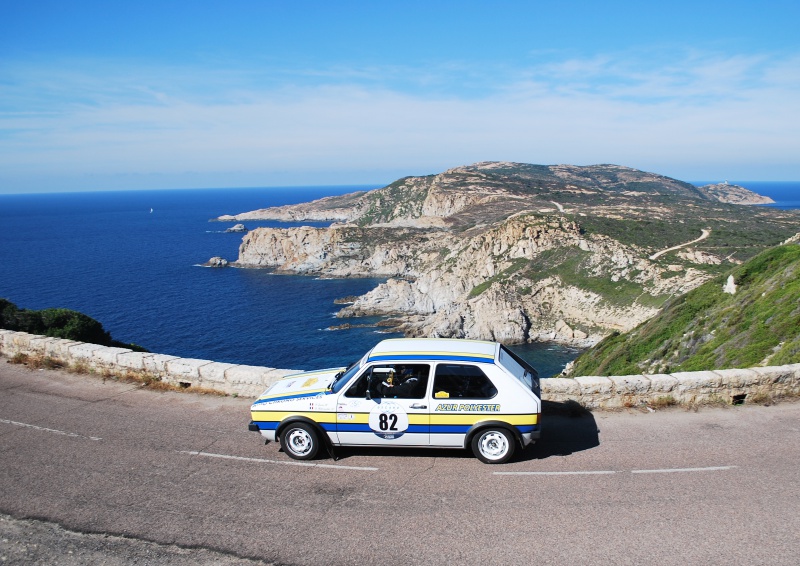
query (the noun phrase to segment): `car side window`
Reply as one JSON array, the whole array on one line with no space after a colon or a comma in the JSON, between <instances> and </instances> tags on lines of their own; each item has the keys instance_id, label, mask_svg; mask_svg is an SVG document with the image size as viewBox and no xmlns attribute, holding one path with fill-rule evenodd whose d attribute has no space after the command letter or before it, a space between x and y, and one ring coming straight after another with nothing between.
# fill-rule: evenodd
<instances>
[{"instance_id":1,"label":"car side window","mask_svg":"<svg viewBox=\"0 0 800 566\"><path fill-rule=\"evenodd\" d=\"M370 368L358 377L345 393L345 397L352 398L362 398L366 397L367 387L370 374Z\"/></svg>"},{"instance_id":2,"label":"car side window","mask_svg":"<svg viewBox=\"0 0 800 566\"><path fill-rule=\"evenodd\" d=\"M345 397L352 398L365 398L368 390L371 398L398 398L421 399L426 394L430 370L430 366L426 364L382 364L367 368L366 370L345 393Z\"/></svg>"},{"instance_id":3,"label":"car side window","mask_svg":"<svg viewBox=\"0 0 800 566\"><path fill-rule=\"evenodd\" d=\"M433 387L433 398L454 398L489 399L497 395L497 389L480 368L472 365L458 364L437 364Z\"/></svg>"}]
</instances>

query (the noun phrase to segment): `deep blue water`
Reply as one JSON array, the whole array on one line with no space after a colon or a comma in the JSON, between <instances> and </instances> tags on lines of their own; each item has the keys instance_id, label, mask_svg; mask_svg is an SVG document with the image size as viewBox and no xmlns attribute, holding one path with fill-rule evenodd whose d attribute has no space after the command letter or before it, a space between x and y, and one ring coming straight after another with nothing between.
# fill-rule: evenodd
<instances>
[{"instance_id":1,"label":"deep blue water","mask_svg":"<svg viewBox=\"0 0 800 566\"><path fill-rule=\"evenodd\" d=\"M100 321L116 340L138 344L151 351L184 357L281 368L308 369L345 365L357 359L380 339L398 334L378 334L376 327L333 331L326 328L346 321L332 317L339 308L334 299L366 293L380 283L381 279L318 280L311 277L275 275L265 270L213 269L197 266L215 255L236 260L242 235L223 231L233 223L208 222L210 218L271 206L308 201L316 198L375 187L310 187L298 188L180 190L0 195L0 296L26 309L61 307L80 311ZM549 344L514 347L546 377L559 372L579 351ZM247 221L246 227L291 225L284 223ZM371 320L353 319L353 324L365 324Z\"/></svg>"},{"instance_id":2,"label":"deep blue water","mask_svg":"<svg viewBox=\"0 0 800 566\"><path fill-rule=\"evenodd\" d=\"M800 182L742 182L741 185L760 194L771 197L777 202L771 206L784 209L796 209L800 208Z\"/></svg>"},{"instance_id":3,"label":"deep blue water","mask_svg":"<svg viewBox=\"0 0 800 566\"><path fill-rule=\"evenodd\" d=\"M100 321L116 340L136 343L152 351L185 357L284 368L307 369L347 365L380 340L397 334L379 334L375 327L333 331L326 328L346 321L332 317L339 308L334 299L366 293L380 283L381 279L318 280L310 277L275 275L265 270L211 269L197 266L215 255L235 260L242 235L223 231L233 223L208 222L210 218L271 206L309 201L319 197L375 187L305 187L291 188L181 190L0 195L0 296L28 309L63 307L81 311ZM513 347L545 376L556 374L580 351L546 343ZM776 200L779 208L800 208L800 183L735 182ZM292 225L284 223L247 221L247 227ZM357 319L348 322L362 324L376 321Z\"/></svg>"},{"instance_id":4,"label":"deep blue water","mask_svg":"<svg viewBox=\"0 0 800 566\"><path fill-rule=\"evenodd\" d=\"M730 184L735 184L743 187L762 195L771 197L776 203L768 206L786 209L795 209L800 208L800 182L774 182L752 181L737 181L729 180ZM695 185L700 186L712 183L710 182L694 182Z\"/></svg>"}]
</instances>

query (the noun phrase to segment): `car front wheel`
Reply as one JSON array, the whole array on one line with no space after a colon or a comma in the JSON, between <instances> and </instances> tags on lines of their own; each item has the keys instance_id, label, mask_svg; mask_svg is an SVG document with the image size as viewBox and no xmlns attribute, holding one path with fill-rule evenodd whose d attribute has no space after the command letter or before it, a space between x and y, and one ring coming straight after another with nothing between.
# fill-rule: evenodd
<instances>
[{"instance_id":1,"label":"car front wheel","mask_svg":"<svg viewBox=\"0 0 800 566\"><path fill-rule=\"evenodd\" d=\"M315 457L319 449L319 440L318 435L312 426L305 423L292 423L285 428L281 434L281 445L284 451L292 458L298 460L309 460Z\"/></svg>"},{"instance_id":2,"label":"car front wheel","mask_svg":"<svg viewBox=\"0 0 800 566\"><path fill-rule=\"evenodd\" d=\"M507 430L500 428L481 430L473 437L471 442L472 450L475 456L484 463L493 464L498 464L507 462L513 455L515 447L513 437Z\"/></svg>"}]
</instances>

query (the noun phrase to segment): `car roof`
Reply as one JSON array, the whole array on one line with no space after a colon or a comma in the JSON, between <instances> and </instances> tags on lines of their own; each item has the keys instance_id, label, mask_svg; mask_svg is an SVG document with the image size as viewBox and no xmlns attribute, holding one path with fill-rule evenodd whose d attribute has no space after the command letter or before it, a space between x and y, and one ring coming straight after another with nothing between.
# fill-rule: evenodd
<instances>
[{"instance_id":1,"label":"car roof","mask_svg":"<svg viewBox=\"0 0 800 566\"><path fill-rule=\"evenodd\" d=\"M499 344L494 342L474 340L431 338L401 338L384 340L376 345L370 352L367 361L396 360L446 360L494 363Z\"/></svg>"}]
</instances>

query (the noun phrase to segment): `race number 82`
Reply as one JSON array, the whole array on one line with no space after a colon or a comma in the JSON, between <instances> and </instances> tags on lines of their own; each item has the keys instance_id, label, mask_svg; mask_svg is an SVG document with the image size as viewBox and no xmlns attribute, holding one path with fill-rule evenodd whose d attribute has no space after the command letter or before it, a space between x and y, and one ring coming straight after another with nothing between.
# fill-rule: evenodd
<instances>
[{"instance_id":1,"label":"race number 82","mask_svg":"<svg viewBox=\"0 0 800 566\"><path fill-rule=\"evenodd\" d=\"M409 425L408 416L403 406L397 403L389 401L380 403L374 407L369 416L369 427L375 434L385 439L391 439L398 438L407 430Z\"/></svg>"},{"instance_id":2,"label":"race number 82","mask_svg":"<svg viewBox=\"0 0 800 566\"><path fill-rule=\"evenodd\" d=\"M389 430L393 431L397 431L397 424L398 418L396 414L392 413L381 413L379 416L379 426L380 430L385 431Z\"/></svg>"}]
</instances>

